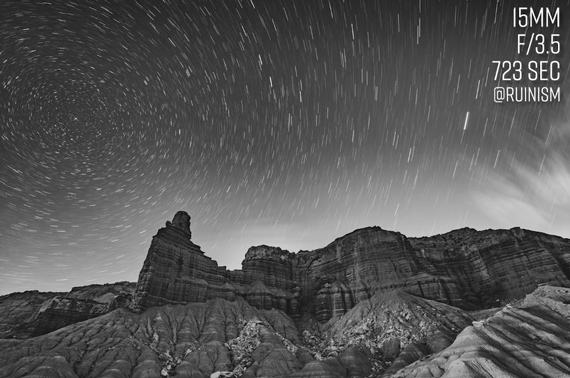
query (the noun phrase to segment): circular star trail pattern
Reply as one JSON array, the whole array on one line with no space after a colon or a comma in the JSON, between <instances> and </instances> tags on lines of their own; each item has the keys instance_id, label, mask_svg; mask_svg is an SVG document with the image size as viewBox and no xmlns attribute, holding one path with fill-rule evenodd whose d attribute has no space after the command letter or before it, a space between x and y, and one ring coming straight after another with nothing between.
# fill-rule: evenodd
<instances>
[{"instance_id":1,"label":"circular star trail pattern","mask_svg":"<svg viewBox=\"0 0 570 378\"><path fill-rule=\"evenodd\" d=\"M526 32L513 27L511 17L515 1L417 1L82 1L4 1L0 6L0 196L0 294L31 289L61 291L87 284L136 279L154 233L180 209L191 214L193 240L222 265L237 269L249 246L269 243L294 251L321 247L356 228L375 225L411 236L431 235L466 226L482 229L520 226L569 237L567 226L570 222L569 123L565 100L551 104L495 104L492 99L494 60L516 60L516 34ZM569 44L568 2L556 2L562 9L561 42L563 53ZM568 54L545 57L561 61L562 79L554 84L567 91Z\"/></svg>"}]
</instances>

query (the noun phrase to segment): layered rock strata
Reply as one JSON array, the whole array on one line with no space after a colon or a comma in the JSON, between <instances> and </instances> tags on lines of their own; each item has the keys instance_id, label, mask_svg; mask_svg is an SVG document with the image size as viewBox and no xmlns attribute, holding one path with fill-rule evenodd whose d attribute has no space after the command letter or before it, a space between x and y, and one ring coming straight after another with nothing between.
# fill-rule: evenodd
<instances>
[{"instance_id":1,"label":"layered rock strata","mask_svg":"<svg viewBox=\"0 0 570 378\"><path fill-rule=\"evenodd\" d=\"M153 238L148 254L139 276L133 307L137 312L150 307L168 304L184 304L190 302L204 302L210 299L221 298L234 302L237 295L244 298L252 305L261 309L277 308L291 314L298 313L298 291L292 279L292 268L287 256L291 254L277 249L271 249L271 253L266 253L262 247L251 249L246 256L243 271L229 271L223 266L218 266L217 262L206 256L199 246L191 242L190 219L187 213L181 211L176 214L172 222L167 222L165 228L161 228Z\"/></svg>"},{"instance_id":2,"label":"layered rock strata","mask_svg":"<svg viewBox=\"0 0 570 378\"><path fill-rule=\"evenodd\" d=\"M494 315L480 321L476 321L462 331L448 348L423 360L393 372L392 377L410 378L421 377L430 378L449 377L570 377L570 355L568 349L570 338L570 290L566 288L542 286L513 306L509 305Z\"/></svg>"},{"instance_id":3,"label":"layered rock strata","mask_svg":"<svg viewBox=\"0 0 570 378\"><path fill-rule=\"evenodd\" d=\"M428 298L458 306L468 307L460 293L460 289L456 282L432 269L430 274L426 272L426 260L421 258L405 236L399 233L387 231L376 226L355 231L336 240L324 248L312 251L302 251L294 256L295 278L301 288L302 303L306 310L315 314L317 321L326 322L332 317L344 314L359 302L369 299L376 293L399 289Z\"/></svg>"},{"instance_id":4,"label":"layered rock strata","mask_svg":"<svg viewBox=\"0 0 570 378\"><path fill-rule=\"evenodd\" d=\"M370 298L375 294L400 289L409 293L465 309L482 309L519 298L543 283L570 287L570 241L559 237L518 229L479 232L471 229L463 229L428 238L409 238L399 233L372 227L357 230L338 239L321 249L294 253L275 247L263 246L251 247L246 254L241 270L229 271L208 257L191 241L190 218L185 212L179 212L153 239L137 285L134 307L138 312L153 306L194 302L201 302L214 298L223 298L232 301L240 296L256 308L264 309L277 308L292 316L309 314L321 322L343 315L357 304Z\"/></svg>"},{"instance_id":5,"label":"layered rock strata","mask_svg":"<svg viewBox=\"0 0 570 378\"><path fill-rule=\"evenodd\" d=\"M479 307L488 307L520 298L532 291L541 284L549 284L566 287L570 286L570 240L546 234L515 228L508 230L491 230L481 231L465 228L437 236L420 238L408 238L418 254L425 262L424 268L427 272L448 277L459 285L464 296Z\"/></svg>"}]
</instances>

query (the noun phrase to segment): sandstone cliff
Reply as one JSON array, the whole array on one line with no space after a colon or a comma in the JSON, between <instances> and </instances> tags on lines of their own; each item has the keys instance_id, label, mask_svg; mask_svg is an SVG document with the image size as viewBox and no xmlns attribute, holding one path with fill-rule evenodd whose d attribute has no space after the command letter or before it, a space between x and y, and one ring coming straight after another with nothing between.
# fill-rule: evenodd
<instances>
[{"instance_id":1,"label":"sandstone cliff","mask_svg":"<svg viewBox=\"0 0 570 378\"><path fill-rule=\"evenodd\" d=\"M102 316L69 326L49 334L25 340L0 340L0 376L17 378L26 376L59 377L163 377L175 375L179 377L209 377L212 373L229 371L241 376L247 367L249 376L272 376L271 372L291 373L302 368L297 355L299 339L294 323L284 314L276 310L258 310L250 306L243 299L239 298L232 302L221 299L213 299L205 302L153 308L140 315L134 314L124 309L118 309Z\"/></svg>"},{"instance_id":2,"label":"sandstone cliff","mask_svg":"<svg viewBox=\"0 0 570 378\"><path fill-rule=\"evenodd\" d=\"M430 266L431 272L448 277L457 283L468 300L480 307L486 307L520 298L532 291L540 284L550 284L560 286L570 286L570 240L551 235L514 228L509 230L494 230L478 231L471 229L462 229L431 237L409 239L416 251L426 262L426 268Z\"/></svg>"},{"instance_id":3,"label":"sandstone cliff","mask_svg":"<svg viewBox=\"0 0 570 378\"><path fill-rule=\"evenodd\" d=\"M178 212L172 222L167 222L166 227L159 230L153 238L148 254L139 276L133 306L133 310L140 311L150 307L171 304L184 304L190 302L204 302L210 299L221 298L234 301L237 296L245 298L248 302L261 309L277 308L294 315L298 310L297 300L298 294L292 279L292 267L287 257L288 253L275 248L268 254L263 251L264 247L254 248L247 252L243 271L229 271L205 255L198 246L191 241L190 218L186 212Z\"/></svg>"},{"instance_id":4,"label":"sandstone cliff","mask_svg":"<svg viewBox=\"0 0 570 378\"><path fill-rule=\"evenodd\" d=\"M223 298L232 301L241 296L250 304L261 309L279 309L294 317L308 315L323 323L344 314L359 303L370 298L375 294L400 289L409 293L465 309L481 309L522 297L542 283L564 286L570 286L570 241L559 237L518 229L479 232L471 229L457 230L444 235L422 238L408 238L402 234L373 227L358 230L337 239L322 249L292 253L276 247L262 246L249 248L240 270L228 271L209 258L190 239L190 217L184 212L180 212L154 237L138 281L133 308L138 311L154 306L200 302L215 298Z\"/></svg>"}]
</instances>

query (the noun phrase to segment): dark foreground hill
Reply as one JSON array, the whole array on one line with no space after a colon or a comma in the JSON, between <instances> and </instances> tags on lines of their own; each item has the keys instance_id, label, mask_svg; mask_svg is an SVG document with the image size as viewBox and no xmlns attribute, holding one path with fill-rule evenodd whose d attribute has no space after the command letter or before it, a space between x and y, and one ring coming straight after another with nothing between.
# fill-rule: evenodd
<instances>
[{"instance_id":1,"label":"dark foreground hill","mask_svg":"<svg viewBox=\"0 0 570 378\"><path fill-rule=\"evenodd\" d=\"M137 284L124 282L75 288L69 293L18 292L0 298L0 377L217 377L226 376L259 377L365 377L369 376L420 377L570 377L570 291L561 287L570 287L570 240L522 229L477 231L467 228L428 238L411 238L375 227L357 230L318 250L293 253L274 247L262 246L249 248L240 270L227 270L205 255L191 240L189 215L180 211L153 239Z\"/></svg>"}]
</instances>

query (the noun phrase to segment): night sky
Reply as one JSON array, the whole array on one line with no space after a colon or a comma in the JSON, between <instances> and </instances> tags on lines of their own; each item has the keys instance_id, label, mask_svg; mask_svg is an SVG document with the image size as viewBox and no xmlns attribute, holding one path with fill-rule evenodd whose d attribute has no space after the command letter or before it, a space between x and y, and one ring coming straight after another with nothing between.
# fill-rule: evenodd
<instances>
[{"instance_id":1,"label":"night sky","mask_svg":"<svg viewBox=\"0 0 570 378\"><path fill-rule=\"evenodd\" d=\"M570 2L552 2L561 9L561 27L522 29L513 26L512 8L522 2L496 1L270 1L266 0L218 1L19 1L1 1L0 12L0 294L23 290L66 291L75 286L137 279L153 235L180 209L191 214L193 241L221 265L237 270L249 246L267 244L294 251L318 248L355 229L375 225L411 236L433 235L468 226L477 229L523 227L570 238L570 130L569 93ZM557 60L561 64L561 80L534 84L561 88L562 100L550 103L496 104L493 99L495 60ZM561 54L517 56L517 34L534 32L560 34Z\"/></svg>"}]
</instances>

